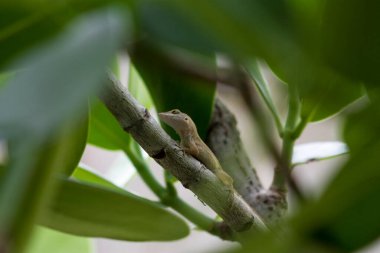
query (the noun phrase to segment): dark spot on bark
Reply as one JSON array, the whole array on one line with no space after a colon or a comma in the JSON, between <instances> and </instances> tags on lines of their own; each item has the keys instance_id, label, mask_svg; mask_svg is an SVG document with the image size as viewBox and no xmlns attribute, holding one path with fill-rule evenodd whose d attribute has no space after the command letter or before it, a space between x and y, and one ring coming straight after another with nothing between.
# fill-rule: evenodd
<instances>
[{"instance_id":1,"label":"dark spot on bark","mask_svg":"<svg viewBox=\"0 0 380 253\"><path fill-rule=\"evenodd\" d=\"M250 221L246 223L239 229L238 228L239 233L241 231L245 231L249 229L253 224L253 221ZM252 219L254 219L253 217Z\"/></svg>"},{"instance_id":2,"label":"dark spot on bark","mask_svg":"<svg viewBox=\"0 0 380 253\"><path fill-rule=\"evenodd\" d=\"M209 231L213 231L221 236L222 239L228 239L232 237L233 233L232 229L224 222L219 222L221 223L216 223L212 229Z\"/></svg>"},{"instance_id":3,"label":"dark spot on bark","mask_svg":"<svg viewBox=\"0 0 380 253\"><path fill-rule=\"evenodd\" d=\"M268 204L269 202L270 201L266 198L263 202L264 204Z\"/></svg>"},{"instance_id":4,"label":"dark spot on bark","mask_svg":"<svg viewBox=\"0 0 380 253\"><path fill-rule=\"evenodd\" d=\"M157 153L156 153L152 155L152 158L157 159L163 159L166 155L166 153L164 149L159 150Z\"/></svg>"},{"instance_id":5,"label":"dark spot on bark","mask_svg":"<svg viewBox=\"0 0 380 253\"><path fill-rule=\"evenodd\" d=\"M145 108L143 117L146 119L150 117L150 114L148 109L146 108Z\"/></svg>"},{"instance_id":6,"label":"dark spot on bark","mask_svg":"<svg viewBox=\"0 0 380 253\"><path fill-rule=\"evenodd\" d=\"M224 146L225 145L227 145L227 140L225 138L223 141Z\"/></svg>"},{"instance_id":7,"label":"dark spot on bark","mask_svg":"<svg viewBox=\"0 0 380 253\"><path fill-rule=\"evenodd\" d=\"M273 211L274 209L274 207L273 206L269 206L268 209L269 211Z\"/></svg>"},{"instance_id":8,"label":"dark spot on bark","mask_svg":"<svg viewBox=\"0 0 380 253\"><path fill-rule=\"evenodd\" d=\"M278 197L274 195L269 195L269 198L275 201L278 200Z\"/></svg>"},{"instance_id":9,"label":"dark spot on bark","mask_svg":"<svg viewBox=\"0 0 380 253\"><path fill-rule=\"evenodd\" d=\"M132 129L133 125L129 125L127 126L123 126L123 130L127 132L128 132Z\"/></svg>"},{"instance_id":10,"label":"dark spot on bark","mask_svg":"<svg viewBox=\"0 0 380 253\"><path fill-rule=\"evenodd\" d=\"M250 185L253 185L253 181L251 179L249 182Z\"/></svg>"}]
</instances>

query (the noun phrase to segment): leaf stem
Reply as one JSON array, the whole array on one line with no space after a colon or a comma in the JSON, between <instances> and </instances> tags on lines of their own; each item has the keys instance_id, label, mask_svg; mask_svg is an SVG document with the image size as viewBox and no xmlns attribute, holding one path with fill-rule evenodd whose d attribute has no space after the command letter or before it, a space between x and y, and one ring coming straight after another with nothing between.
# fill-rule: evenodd
<instances>
[{"instance_id":1,"label":"leaf stem","mask_svg":"<svg viewBox=\"0 0 380 253\"><path fill-rule=\"evenodd\" d=\"M260 95L264 101L265 104L269 110L273 117L278 134L281 136L283 131L283 127L279 115L271 97L271 95L268 90L266 95L260 88L258 85L256 80L253 80L256 85L257 89L258 90Z\"/></svg>"},{"instance_id":2,"label":"leaf stem","mask_svg":"<svg viewBox=\"0 0 380 253\"><path fill-rule=\"evenodd\" d=\"M158 182L149 169L148 165L146 163L143 159L139 148L137 143L133 141L131 148L125 148L124 151L129 158L144 182L153 192L160 200L161 203L172 208L200 228L204 230L217 235L218 234L212 231L217 222L203 214L189 205L177 196L177 194L173 194L173 190L175 193L175 188L168 189L165 188Z\"/></svg>"},{"instance_id":3,"label":"leaf stem","mask_svg":"<svg viewBox=\"0 0 380 253\"><path fill-rule=\"evenodd\" d=\"M152 174L147 165L143 160L142 155L138 154L139 150L138 152L135 148L133 149L124 149L124 151L134 166L146 185L151 189L156 196L160 199L164 197L166 193L166 189L158 182Z\"/></svg>"},{"instance_id":4,"label":"leaf stem","mask_svg":"<svg viewBox=\"0 0 380 253\"><path fill-rule=\"evenodd\" d=\"M310 114L306 116L301 116L301 119L299 123L296 127L293 132L293 137L294 139L298 139L302 133L306 126L309 122L312 117L312 114Z\"/></svg>"},{"instance_id":5,"label":"leaf stem","mask_svg":"<svg viewBox=\"0 0 380 253\"><path fill-rule=\"evenodd\" d=\"M185 217L189 220L191 221L200 228L206 231L211 232L213 227L215 226L217 222L210 218L206 216L202 213L195 209L189 205L184 201L177 197L175 197L170 200L169 206Z\"/></svg>"},{"instance_id":6,"label":"leaf stem","mask_svg":"<svg viewBox=\"0 0 380 253\"><path fill-rule=\"evenodd\" d=\"M283 141L281 155L281 164L278 164L276 169L274 177L273 184L276 188L284 190L285 189L285 185L289 177L294 145L296 139L294 133L299 119L300 109L300 101L297 86L288 84L289 97L288 102L288 113L285 125L282 136Z\"/></svg>"}]
</instances>

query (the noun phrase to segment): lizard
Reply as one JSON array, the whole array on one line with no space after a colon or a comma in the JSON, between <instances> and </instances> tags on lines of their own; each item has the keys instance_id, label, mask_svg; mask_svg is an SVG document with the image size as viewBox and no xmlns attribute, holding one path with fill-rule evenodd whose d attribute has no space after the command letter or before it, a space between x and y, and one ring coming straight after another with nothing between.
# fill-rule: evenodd
<instances>
[{"instance_id":1,"label":"lizard","mask_svg":"<svg viewBox=\"0 0 380 253\"><path fill-rule=\"evenodd\" d=\"M180 145L184 152L192 156L199 161L205 165L207 169L214 173L221 182L232 190L233 190L233 180L223 169L215 155L199 136L196 125L190 117L186 114L177 109L174 109L167 112L159 113L159 118L164 122L175 130L180 137Z\"/></svg>"}]
</instances>

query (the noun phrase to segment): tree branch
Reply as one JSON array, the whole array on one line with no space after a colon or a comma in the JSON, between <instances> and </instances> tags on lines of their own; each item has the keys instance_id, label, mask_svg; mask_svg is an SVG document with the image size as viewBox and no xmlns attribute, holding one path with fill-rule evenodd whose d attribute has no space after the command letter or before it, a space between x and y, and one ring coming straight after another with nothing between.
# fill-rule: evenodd
<instances>
[{"instance_id":1,"label":"tree branch","mask_svg":"<svg viewBox=\"0 0 380 253\"><path fill-rule=\"evenodd\" d=\"M114 115L124 129L139 143L142 148L164 168L170 171L184 186L194 192L198 197L218 214L234 231L242 231L250 229L261 229L265 228L265 224L261 221L259 217L241 197L238 193L229 189L210 171L202 164L191 156L187 155L166 133L159 125L146 108L139 104L113 75L109 73L109 76L106 89L101 96L102 100L108 108Z\"/></svg>"},{"instance_id":2,"label":"tree branch","mask_svg":"<svg viewBox=\"0 0 380 253\"><path fill-rule=\"evenodd\" d=\"M246 151L243 146L239 132L236 126L236 120L234 116L221 101L217 98L215 105L207 137L207 143L217 157L225 171L234 179L234 186L238 192L251 207L256 210L259 215L263 218L266 223L271 224L275 223L281 219L287 210L287 204L285 196L279 192L271 189L268 190L264 189L257 175L255 170L252 166Z\"/></svg>"}]
</instances>

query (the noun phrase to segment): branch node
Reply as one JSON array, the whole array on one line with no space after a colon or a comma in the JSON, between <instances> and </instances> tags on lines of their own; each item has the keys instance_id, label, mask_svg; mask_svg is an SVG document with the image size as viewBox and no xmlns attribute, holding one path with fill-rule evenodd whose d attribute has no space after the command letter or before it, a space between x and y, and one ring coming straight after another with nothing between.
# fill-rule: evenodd
<instances>
[{"instance_id":1,"label":"branch node","mask_svg":"<svg viewBox=\"0 0 380 253\"><path fill-rule=\"evenodd\" d=\"M165 158L166 154L165 149L162 149L160 150L156 153L152 154L151 157L158 160Z\"/></svg>"}]
</instances>

